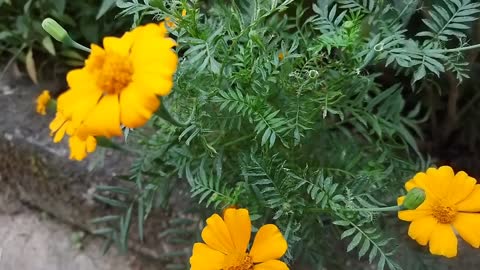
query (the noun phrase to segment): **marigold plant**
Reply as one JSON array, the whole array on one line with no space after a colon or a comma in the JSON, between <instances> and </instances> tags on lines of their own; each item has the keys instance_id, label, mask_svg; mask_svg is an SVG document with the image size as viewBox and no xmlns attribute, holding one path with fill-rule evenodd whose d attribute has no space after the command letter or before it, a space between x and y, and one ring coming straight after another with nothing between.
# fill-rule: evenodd
<instances>
[{"instance_id":1,"label":"marigold plant","mask_svg":"<svg viewBox=\"0 0 480 270\"><path fill-rule=\"evenodd\" d=\"M445 166L435 169L432 161L419 146L422 136L421 126L432 113L431 108L422 103L424 91L431 95L435 91L430 85L433 79L445 73L459 83L469 76L463 52L480 47L465 43L466 32L480 13L480 5L469 0L433 1L419 27L409 27L410 19L421 6L419 1L329 0L308 1L276 0L188 1L184 0L142 1L118 0L119 16L132 18L132 29L119 37L104 37L103 46L91 45L89 49L71 39L67 32L48 19L44 25L46 31L65 44L89 52L84 66L66 74L69 89L58 98L56 116L49 126L56 142L70 135L71 158L81 160L100 146L112 146L135 158L129 175L118 179L118 187L101 187L97 199L122 211L96 220L107 233L108 243L117 243L120 249L127 249L130 224L136 222L140 239L144 238L143 226L154 207L166 207L171 200L182 200L182 225L162 233L176 243L169 266L173 269L249 269L262 270L295 269L340 269L347 264L358 270L357 258L383 269L437 269L438 261L425 250L406 240L407 226L395 217L409 222L408 235L423 246L429 244L431 254L452 257L458 253L456 232L475 249L480 245L477 181L462 171L454 175L452 167ZM94 161L101 161L103 152L97 151ZM192 196L190 201L179 196L186 193ZM357 253L352 257L346 256L344 250ZM124 136L122 142L108 139ZM252 230L257 234L250 245ZM211 212L224 212L223 218Z\"/></svg>"}]
</instances>

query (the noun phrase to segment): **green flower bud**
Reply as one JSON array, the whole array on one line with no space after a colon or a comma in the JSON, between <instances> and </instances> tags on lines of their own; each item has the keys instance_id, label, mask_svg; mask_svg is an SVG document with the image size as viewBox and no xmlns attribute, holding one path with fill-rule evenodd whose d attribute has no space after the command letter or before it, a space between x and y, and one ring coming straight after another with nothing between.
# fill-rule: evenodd
<instances>
[{"instance_id":1,"label":"green flower bud","mask_svg":"<svg viewBox=\"0 0 480 270\"><path fill-rule=\"evenodd\" d=\"M407 209L411 210L415 209L423 203L426 197L425 191L423 189L419 188L414 188L408 192L403 203L403 206Z\"/></svg>"},{"instance_id":2,"label":"green flower bud","mask_svg":"<svg viewBox=\"0 0 480 270\"><path fill-rule=\"evenodd\" d=\"M50 18L47 18L43 20L42 24L42 28L55 39L58 41L63 43L67 43L71 41L71 39L66 30L59 24L54 20Z\"/></svg>"},{"instance_id":3,"label":"green flower bud","mask_svg":"<svg viewBox=\"0 0 480 270\"><path fill-rule=\"evenodd\" d=\"M343 25L344 27L348 29L348 28L352 28L354 26L354 22L350 21L346 21Z\"/></svg>"}]
</instances>

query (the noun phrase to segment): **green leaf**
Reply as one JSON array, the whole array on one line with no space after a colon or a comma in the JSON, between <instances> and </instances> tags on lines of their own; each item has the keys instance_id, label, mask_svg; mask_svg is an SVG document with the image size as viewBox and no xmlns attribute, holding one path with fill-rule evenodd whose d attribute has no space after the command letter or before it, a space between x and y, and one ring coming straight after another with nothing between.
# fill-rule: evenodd
<instances>
[{"instance_id":1,"label":"green leaf","mask_svg":"<svg viewBox=\"0 0 480 270\"><path fill-rule=\"evenodd\" d=\"M362 239L362 233L360 232L358 232L354 237L350 243L347 247L347 252L349 252L354 249L354 248L358 246L358 245Z\"/></svg>"},{"instance_id":2,"label":"green leaf","mask_svg":"<svg viewBox=\"0 0 480 270\"><path fill-rule=\"evenodd\" d=\"M117 0L103 0L101 5L96 16L96 18L97 20L103 16L103 15L115 5L116 1Z\"/></svg>"},{"instance_id":3,"label":"green leaf","mask_svg":"<svg viewBox=\"0 0 480 270\"><path fill-rule=\"evenodd\" d=\"M52 55L56 55L56 53L54 45L50 36L44 36L46 37L42 40L42 44L45 49Z\"/></svg>"},{"instance_id":4,"label":"green leaf","mask_svg":"<svg viewBox=\"0 0 480 270\"><path fill-rule=\"evenodd\" d=\"M34 61L32 48L30 48L27 53L25 60L25 62L27 73L32 81L36 84L38 84L37 73L35 65L35 61Z\"/></svg>"}]
</instances>

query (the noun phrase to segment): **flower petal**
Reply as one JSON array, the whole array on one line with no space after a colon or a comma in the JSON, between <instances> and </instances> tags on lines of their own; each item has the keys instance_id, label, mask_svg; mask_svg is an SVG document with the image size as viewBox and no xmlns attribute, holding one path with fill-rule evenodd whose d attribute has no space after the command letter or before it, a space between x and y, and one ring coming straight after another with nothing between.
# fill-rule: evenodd
<instances>
[{"instance_id":1,"label":"flower petal","mask_svg":"<svg viewBox=\"0 0 480 270\"><path fill-rule=\"evenodd\" d=\"M249 215L248 209L238 209L230 208L225 210L224 215L224 220L231 234L234 246L237 251L245 252L248 246L250 240L251 234L251 221Z\"/></svg>"},{"instance_id":2,"label":"flower petal","mask_svg":"<svg viewBox=\"0 0 480 270\"><path fill-rule=\"evenodd\" d=\"M264 262L272 260L278 259L284 255L287 250L288 246L286 241L276 225L271 224L267 224L262 226L257 233L250 252L250 255L255 263Z\"/></svg>"},{"instance_id":3,"label":"flower petal","mask_svg":"<svg viewBox=\"0 0 480 270\"><path fill-rule=\"evenodd\" d=\"M215 214L206 220L207 226L203 230L201 235L203 240L209 247L226 254L236 250L232 240L231 235L229 231L227 226L222 218L219 215Z\"/></svg>"},{"instance_id":4,"label":"flower petal","mask_svg":"<svg viewBox=\"0 0 480 270\"><path fill-rule=\"evenodd\" d=\"M438 223L434 228L429 241L430 252L435 255L441 255L450 258L457 256L457 251L458 241L456 236L451 225L449 224L442 224Z\"/></svg>"},{"instance_id":5,"label":"flower petal","mask_svg":"<svg viewBox=\"0 0 480 270\"><path fill-rule=\"evenodd\" d=\"M464 200L456 204L458 211L469 212L480 212L480 184L479 186L478 184L474 186L473 190Z\"/></svg>"},{"instance_id":6,"label":"flower petal","mask_svg":"<svg viewBox=\"0 0 480 270\"><path fill-rule=\"evenodd\" d=\"M121 135L122 133L120 126L120 107L118 99L118 95L104 95L101 99L97 105L93 108L84 121L78 132L81 135L86 137L87 135L98 136L112 137Z\"/></svg>"},{"instance_id":7,"label":"flower petal","mask_svg":"<svg viewBox=\"0 0 480 270\"><path fill-rule=\"evenodd\" d=\"M222 268L225 259L225 255L222 253L213 249L202 243L195 243L193 247L193 253L190 258L191 270L218 270Z\"/></svg>"},{"instance_id":8,"label":"flower petal","mask_svg":"<svg viewBox=\"0 0 480 270\"><path fill-rule=\"evenodd\" d=\"M120 55L125 56L129 54L133 41L133 36L130 34L128 34L121 37L122 38L108 36L103 39L103 46L106 52L113 52Z\"/></svg>"},{"instance_id":9,"label":"flower petal","mask_svg":"<svg viewBox=\"0 0 480 270\"><path fill-rule=\"evenodd\" d=\"M476 248L480 248L480 230L479 232L480 224L480 213L458 213L455 220L453 224L454 227L461 237L472 246Z\"/></svg>"},{"instance_id":10,"label":"flower petal","mask_svg":"<svg viewBox=\"0 0 480 270\"><path fill-rule=\"evenodd\" d=\"M451 183L450 182L450 186L449 190L454 191L449 193L449 199L451 203L456 204L461 201L468 197L472 192L474 189L476 182L477 181L473 178L468 176L468 174L462 171L459 171L454 177Z\"/></svg>"},{"instance_id":11,"label":"flower petal","mask_svg":"<svg viewBox=\"0 0 480 270\"><path fill-rule=\"evenodd\" d=\"M401 196L397 198L397 205L402 205L404 201L406 196Z\"/></svg>"},{"instance_id":12,"label":"flower petal","mask_svg":"<svg viewBox=\"0 0 480 270\"><path fill-rule=\"evenodd\" d=\"M421 245L425 246L428 242L432 233L433 230L438 222L433 216L425 216L420 218L413 220L409 227L408 234L411 238L415 240Z\"/></svg>"},{"instance_id":13,"label":"flower petal","mask_svg":"<svg viewBox=\"0 0 480 270\"><path fill-rule=\"evenodd\" d=\"M258 264L254 266L254 270L289 270L288 266L283 262L278 260L271 260Z\"/></svg>"},{"instance_id":14,"label":"flower petal","mask_svg":"<svg viewBox=\"0 0 480 270\"><path fill-rule=\"evenodd\" d=\"M73 159L79 161L83 160L87 155L87 145L86 141L81 138L77 136L73 136L69 138L70 155L70 159Z\"/></svg>"},{"instance_id":15,"label":"flower petal","mask_svg":"<svg viewBox=\"0 0 480 270\"><path fill-rule=\"evenodd\" d=\"M142 89L141 85L131 83L128 87L123 90L120 95L120 115L121 123L130 128L137 128L142 126L150 119L152 115L159 107L160 103L157 97L153 93L148 93Z\"/></svg>"}]
</instances>

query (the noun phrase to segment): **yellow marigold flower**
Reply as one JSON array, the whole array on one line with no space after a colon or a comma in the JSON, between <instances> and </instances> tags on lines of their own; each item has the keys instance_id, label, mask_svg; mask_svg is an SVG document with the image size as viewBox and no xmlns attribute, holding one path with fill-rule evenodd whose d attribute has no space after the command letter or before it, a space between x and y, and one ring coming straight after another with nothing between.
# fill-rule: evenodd
<instances>
[{"instance_id":1,"label":"yellow marigold flower","mask_svg":"<svg viewBox=\"0 0 480 270\"><path fill-rule=\"evenodd\" d=\"M175 21L174 23L170 17L166 17L165 20L165 24L166 24L168 28L172 29L172 30L176 28L176 26Z\"/></svg>"},{"instance_id":2,"label":"yellow marigold flower","mask_svg":"<svg viewBox=\"0 0 480 270\"><path fill-rule=\"evenodd\" d=\"M50 94L48 90L43 90L41 94L37 97L36 102L36 112L42 115L46 115L46 109L48 104L51 99L51 98Z\"/></svg>"},{"instance_id":3,"label":"yellow marigold flower","mask_svg":"<svg viewBox=\"0 0 480 270\"><path fill-rule=\"evenodd\" d=\"M87 153L91 153L91 152L95 151L97 143L95 137L91 136L87 136L86 138L82 138L77 136L73 136L69 138L70 155L70 159L72 159L80 161L84 159L87 155Z\"/></svg>"},{"instance_id":4,"label":"yellow marigold flower","mask_svg":"<svg viewBox=\"0 0 480 270\"><path fill-rule=\"evenodd\" d=\"M202 238L205 243L194 243L192 258L190 258L191 270L202 270L206 269L217 270L223 269L228 270L289 270L288 266L283 262L277 259L282 257L287 249L287 243L277 226L269 224L262 226L257 233L249 252L247 252L251 235L251 222L248 209L237 209L229 208L225 210L223 220L219 215L215 214L206 220L207 225L202 232Z\"/></svg>"},{"instance_id":5,"label":"yellow marigold flower","mask_svg":"<svg viewBox=\"0 0 480 270\"><path fill-rule=\"evenodd\" d=\"M72 121L77 134L84 138L89 135L110 137L121 135L121 124L130 128L137 128L145 124L160 105L158 96L164 96L169 94L173 85L172 78L177 66L177 56L171 48L176 45L173 40L167 37L168 33L163 24L150 24L136 28L120 37L106 37L103 41L104 49L96 45L91 46L92 51L85 63L85 67L70 71L67 76L67 81L70 88L58 105L65 108L64 116Z\"/></svg>"},{"instance_id":6,"label":"yellow marigold flower","mask_svg":"<svg viewBox=\"0 0 480 270\"><path fill-rule=\"evenodd\" d=\"M411 222L408 232L409 236L420 244L424 246L428 244L431 254L440 255L450 258L457 255L457 248L458 242L455 232L462 238L472 246L476 248L480 248L480 234L478 229L480 228L480 186L474 178L468 176L465 172L461 171L455 174L452 168L448 166L443 166L437 169L435 168L429 168L425 173L421 172L417 174L405 184L407 191L417 188L424 190L426 195L425 201L417 208L413 210L409 210L399 211L398 216L402 220ZM397 198L399 206L403 203L405 196Z\"/></svg>"},{"instance_id":7,"label":"yellow marigold flower","mask_svg":"<svg viewBox=\"0 0 480 270\"><path fill-rule=\"evenodd\" d=\"M184 17L188 14L187 13L186 9L183 9L181 14L183 18Z\"/></svg>"}]
</instances>

